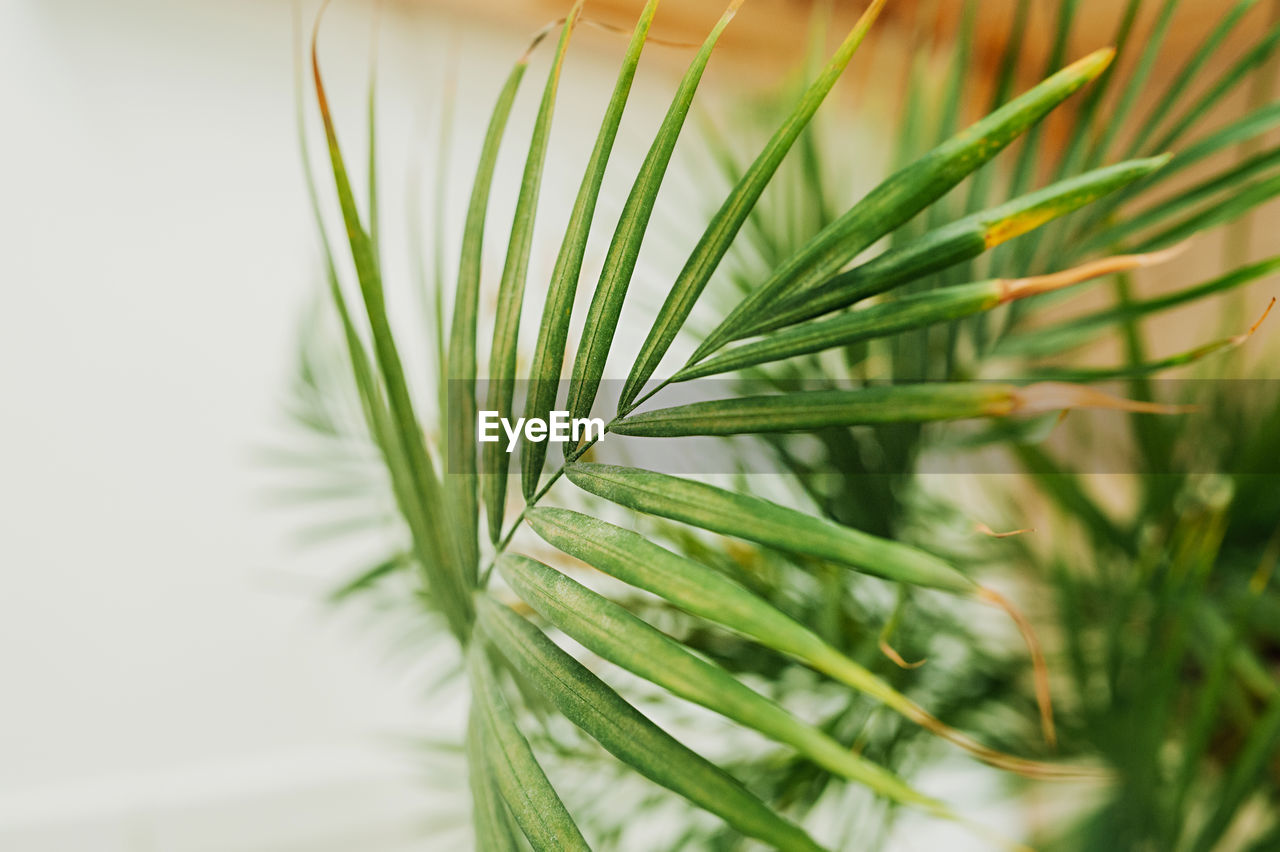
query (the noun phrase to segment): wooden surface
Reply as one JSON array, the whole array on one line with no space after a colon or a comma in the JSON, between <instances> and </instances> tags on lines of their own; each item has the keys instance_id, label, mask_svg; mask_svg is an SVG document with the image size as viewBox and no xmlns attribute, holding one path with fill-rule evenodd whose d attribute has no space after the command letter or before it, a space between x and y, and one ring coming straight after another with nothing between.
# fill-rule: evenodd
<instances>
[{"instance_id":1,"label":"wooden surface","mask_svg":"<svg viewBox=\"0 0 1280 852\"><path fill-rule=\"evenodd\" d=\"M832 39L847 28L867 4L862 0L835 0L827 4L815 4L814 0L747 0L723 39L723 53L756 68L791 63L803 46L815 5L827 5L832 9ZM880 36L915 46L946 40L953 31L963 7L961 0L890 0L878 27ZM478 16L505 27L532 31L564 14L570 4L567 0L396 0L403 5L446 7L461 15ZM669 0L661 6L653 30L654 37L676 41L699 42L725 6L723 0ZM1227 5L1225 0L1182 0L1161 61L1174 64L1193 49ZM1073 56L1109 43L1124 4L1117 0L1083 0L1073 39ZM1006 37L1015 0L981 0L978 28L980 48L974 64L992 70ZM1033 0L1032 24L1022 36L1032 59L1045 57L1058 5L1050 0ZM629 29L644 0L588 0L586 16L592 19ZM1237 40L1265 25L1274 3L1264 0L1237 29ZM1140 32L1148 28L1151 17L1162 3L1150 2Z\"/></svg>"}]
</instances>

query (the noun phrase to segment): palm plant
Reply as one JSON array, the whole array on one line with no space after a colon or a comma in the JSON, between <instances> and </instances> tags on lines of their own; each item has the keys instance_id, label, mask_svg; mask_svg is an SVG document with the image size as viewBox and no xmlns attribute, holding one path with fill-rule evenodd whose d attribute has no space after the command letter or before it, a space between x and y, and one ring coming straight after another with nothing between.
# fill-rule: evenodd
<instances>
[{"instance_id":1,"label":"palm plant","mask_svg":"<svg viewBox=\"0 0 1280 852\"><path fill-rule=\"evenodd\" d=\"M1128 849L1273 849L1277 838L1275 750L1280 741L1280 712L1271 662L1275 595L1267 586L1276 554L1275 436L1257 429L1252 415L1276 416L1274 402L1260 407L1219 391L1215 401L1242 438L1220 459L1222 472L1140 478L1139 510L1133 519L1121 518L1042 454L1032 468L1052 499L1078 500L1065 519L1064 531L1076 525L1092 543L1088 566L1066 553L1027 553L1029 563L1039 566L1053 604L1044 616L1064 637L1063 668L1073 697L1071 713L1062 715L1065 749L1105 754L1126 794L1107 797L1046 837L1043 849L1090 849L1109 844ZM1258 450L1265 454L1256 468L1236 466ZM1158 452L1158 441L1138 436L1141 447ZM1248 410L1248 425L1237 418Z\"/></svg>"},{"instance_id":2,"label":"palm plant","mask_svg":"<svg viewBox=\"0 0 1280 852\"><path fill-rule=\"evenodd\" d=\"M1146 86L1177 0L1166 0L1128 78L1115 75L1111 48L1065 63L1076 0L1063 0L1048 72L1039 84L1012 98L1020 40L1011 37L990 110L960 130L972 28L964 27L944 89L935 94L917 74L904 108L902 154L895 172L838 216L830 210L813 121L886 3L874 1L807 86L787 103L771 135L745 163L723 146L715 153L731 184L665 296L608 417L607 440L758 435L801 489L798 495L738 479L732 488L656 471L591 462L597 440L569 445L562 463L548 462L545 443L522 441L518 488L502 445L476 443L478 408L514 415L519 383L527 419L548 417L569 367L564 407L577 419L601 411L603 377L656 202L706 66L742 0L732 3L690 62L621 211L572 362L566 363L572 310L606 169L658 1L648 0L631 38L548 283L531 365L518 371L518 340L542 178L563 60L584 7L576 2L562 23L530 139L498 292L494 335L482 384L477 336L484 232L495 167L530 54L520 57L496 101L471 195L450 315L435 290L436 395L413 394L384 294L377 223L377 172L371 156L367 208L360 210L327 101L313 38L312 71L358 297L343 283L321 219L330 300L339 320L356 416L337 414L308 357L300 413L313 428L371 444L409 545L346 586L344 595L410 572L422 603L456 641L472 700L466 746L479 847L575 849L613 836L563 802L545 769L547 714L563 717L620 763L721 821L681 838L697 849L751 838L781 849L821 849L811 817L832 789L859 789L885 803L968 824L958 810L915 788L903 772L932 741L948 741L996 768L1041 780L1099 778L1103 746L1052 761L1019 723L976 737L954 721L982 697L1026 719L1017 659L976 653L957 671L915 675L876 656L897 625L979 646L961 600L993 603L1026 621L940 542L916 541L921 515L904 502L905 481L940 433L930 425L982 417L996 424L978 440L1008 444L1051 483L1063 482L1028 437L1035 417L1084 406L1167 413L1141 377L1219 352L1235 339L1156 361L1142 354L1140 321L1156 310L1249 283L1278 268L1280 258L1244 266L1197 287L1145 302L1132 299L1127 272L1163 260L1186 237L1241 216L1278 192L1274 152L1265 151L1199 184L1159 196L1171 176L1274 127L1280 111L1266 103L1224 127L1203 132L1210 109L1274 53L1280 29L1267 33L1199 97L1189 93L1253 1L1234 4L1128 140L1119 135ZM637 708L637 685L619 670L778 744L760 759L719 766ZM1129 359L1114 371L1055 371L1051 381L986 380L1031 357L1063 351L1116 327L1126 336ZM1040 316L1059 290L1102 276L1114 280L1119 306L1045 329ZM720 270L737 288L680 368L662 369ZM654 409L646 404L671 386L724 374L740 376L734 396ZM1039 122L1083 88L1061 156L1052 158ZM824 719L807 718L784 694L797 680L841 695ZM1045 742L1056 738L1043 663L1036 665L1035 690ZM1129 400L1100 393L1083 382L1106 376L1134 377ZM1169 433L1144 421L1135 425L1154 467ZM1129 0L1115 44L1127 54L1143 0ZM983 166L1020 139L1016 160L1000 173ZM428 439L421 411L439 410L439 441ZM945 104L934 127L923 126L934 94ZM796 433L817 437L820 452L806 455ZM646 518L644 533L623 525L632 511ZM795 206L771 218L765 212L780 198ZM889 247L867 260L860 257L884 238ZM1125 159L1108 164L1121 141ZM966 3L970 26L980 4Z\"/></svg>"}]
</instances>

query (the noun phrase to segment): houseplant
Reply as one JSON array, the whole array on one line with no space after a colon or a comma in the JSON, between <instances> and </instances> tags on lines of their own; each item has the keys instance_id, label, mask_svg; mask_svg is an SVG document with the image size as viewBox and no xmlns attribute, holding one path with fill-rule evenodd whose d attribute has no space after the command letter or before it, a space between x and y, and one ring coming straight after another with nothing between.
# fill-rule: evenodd
<instances>
[{"instance_id":1,"label":"houseplant","mask_svg":"<svg viewBox=\"0 0 1280 852\"><path fill-rule=\"evenodd\" d=\"M912 786L902 771L920 758L905 742L948 740L995 767L1043 781L1112 778L1098 747L1052 756L1056 731L1045 666L974 654L933 682L930 709L908 693L919 676L893 663L895 626L978 642L966 605L916 606L914 589L999 605L1015 615L1038 658L1033 631L1010 604L917 531L930 515L904 496L936 437L930 423L985 418L995 426L966 440L1007 447L1078 521L1106 530L1106 512L1072 488L1035 441L1048 415L1083 406L1131 411L1148 472L1170 474L1167 431L1148 422L1181 417L1179 406L1157 399L1143 377L1210 357L1243 341L1236 335L1160 360L1143 355L1140 321L1173 301L1203 298L1267 276L1280 261L1249 262L1165 300L1134 301L1127 272L1166 260L1184 239L1244 215L1278 191L1274 151L1264 151L1199 183L1162 196L1172 177L1275 126L1280 110L1265 102L1227 125L1206 125L1209 109L1272 55L1280 32L1272 29L1201 94L1193 84L1253 3L1234 4L1127 140L1118 131L1140 102L1176 2L1127 4L1115 44L1138 57L1130 75L1117 76L1107 47L1067 64L1066 45L1077 3L1064 0L1045 80L1011 98L1019 41L1011 37L990 111L960 130L971 28L961 31L934 127L921 126L931 92L923 79L907 95L899 169L838 216L824 208L819 154L810 155L789 219L807 216L809 231L773 234L760 218L790 152L812 144L812 120L885 6L874 2L746 163L720 151L731 184L665 298L607 416L606 443L749 434L763 441L799 490L747 494L754 486L590 462L605 443L568 445L563 463L540 441L521 440L519 477L510 476L504 444L475 442L478 411L544 421L555 410L565 368L564 410L577 419L600 413L602 382L624 304L662 183L715 43L741 3L733 3L694 56L626 201L586 315L582 341L568 358L571 312L605 169L658 2L650 0L632 36L551 277L530 369L517 371L517 347L540 184L563 58L584 8L578 2L562 23L531 137L500 285L486 372L477 340L482 243L494 165L529 57L519 59L494 108L468 213L456 288L435 304L439 371L435 395L412 393L384 298L374 207L360 212L328 106L313 40L312 73L356 281L340 282L332 246L325 242L329 287L367 440L377 448L411 546L348 585L359 591L396 572L413 572L425 604L460 648L472 706L467 742L478 844L483 848L579 848L612 836L562 801L535 753L553 739L530 730L545 713L562 716L626 766L718 818L712 827L693 821L682 843L735 845L742 836L787 849L849 843L806 820L833 787L850 785L890 804L965 824L965 814ZM643 715L617 687L617 670L592 671L603 660L780 746L726 771ZM742 286L681 368L662 364L725 258L753 238L763 268L734 270ZM1056 369L1048 382L1026 382L1032 355L1051 354L1111 329L1127 340L1126 362L1113 368ZM988 731L983 741L947 722L944 695L956 706L980 699L1041 721L1042 741ZM1119 305L1046 331L1036 327L1058 290L1108 277ZM656 409L670 387L735 374L727 396ZM824 719L803 719L785 693L839 688L844 706ZM1140 523L1095 542L1099 555L1126 560L1150 547ZM1213 845L1247 797L1231 792L1237 802L1193 832L1163 827L1178 842ZM1038 123L1074 96L1067 142L1055 156ZM1153 488L1142 511L1173 519L1173 489ZM1142 7L1158 5L1155 29L1144 44L1132 37ZM1102 377L1129 380L1125 395L1103 394L1085 383ZM423 411L440 411L439 444L426 443ZM648 516L643 534L627 527L613 505ZM866 605L886 579L900 590L885 606ZM792 435L817 436L822 452L804 458ZM1009 361L1023 369L1008 381L985 380ZM885 731L870 723L872 707L895 717ZM1018 141L1013 163L987 162ZM868 261L860 255L886 237L890 247ZM1038 711L1027 701L1024 680L1033 680ZM376 199L376 170L370 161L368 199ZM547 634L571 636L576 656ZM1255 764L1270 741L1243 752Z\"/></svg>"}]
</instances>

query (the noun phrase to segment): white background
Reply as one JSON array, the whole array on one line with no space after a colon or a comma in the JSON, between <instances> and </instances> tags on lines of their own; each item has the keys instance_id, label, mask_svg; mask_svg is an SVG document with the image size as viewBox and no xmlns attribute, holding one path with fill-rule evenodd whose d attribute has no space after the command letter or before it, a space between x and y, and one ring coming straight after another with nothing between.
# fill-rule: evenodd
<instances>
[{"instance_id":1,"label":"white background","mask_svg":"<svg viewBox=\"0 0 1280 852\"><path fill-rule=\"evenodd\" d=\"M317 601L333 580L359 565L339 554L301 549L290 536L292 518L264 501L255 448L289 437L280 406L295 354L295 331L319 269L294 136L290 4L286 2L138 0L0 0L0 495L0 850L397 850L421 834L441 793L412 750L396 739L450 729L455 716L421 700L411 666L386 653L384 634ZM405 277L402 180L415 156L431 166L439 92L450 61L461 68L451 209L463 206L490 103L528 33L476 32L452 21L387 11L382 30L382 133L392 277ZM331 91L354 162L364 158L362 113L371 20L365 4L339 4L329 14L322 43ZM591 140L581 100L606 97L613 73L573 73L547 178L552 225L572 196L556 188L579 167ZM661 64L634 96L645 123L661 117ZM535 60L512 128L525 128L543 67ZM491 222L509 224L512 199L498 190ZM573 62L600 68L599 38ZM521 163L507 156L499 184L513 185ZM644 148L629 136L619 141L620 156L636 158ZM491 239L489 277L502 257ZM451 795L454 823L469 819ZM533 275L554 258L539 250Z\"/></svg>"}]
</instances>

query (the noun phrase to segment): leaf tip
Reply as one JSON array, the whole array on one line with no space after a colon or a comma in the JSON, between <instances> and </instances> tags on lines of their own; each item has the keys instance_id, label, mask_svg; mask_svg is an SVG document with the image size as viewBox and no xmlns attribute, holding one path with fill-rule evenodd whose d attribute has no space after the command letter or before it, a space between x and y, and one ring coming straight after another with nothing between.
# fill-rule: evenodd
<instances>
[{"instance_id":1,"label":"leaf tip","mask_svg":"<svg viewBox=\"0 0 1280 852\"><path fill-rule=\"evenodd\" d=\"M1255 334L1266 320L1271 312L1276 303L1277 299L1273 296L1261 315L1247 331L1243 333L1230 338L1229 343L1236 346L1243 344Z\"/></svg>"},{"instance_id":2,"label":"leaf tip","mask_svg":"<svg viewBox=\"0 0 1280 852\"><path fill-rule=\"evenodd\" d=\"M1021 634L1031 656L1036 699L1039 708L1042 730L1046 741L1051 747L1056 746L1057 739L1054 721L1048 666L1033 627L1024 614L1005 597L992 589L983 586L978 593L980 599L996 606L1008 614Z\"/></svg>"},{"instance_id":3,"label":"leaf tip","mask_svg":"<svg viewBox=\"0 0 1280 852\"><path fill-rule=\"evenodd\" d=\"M1189 413L1199 410L1198 406L1149 402L1114 396L1091 387L1064 382L1042 382L1018 389L1014 394L1010 413L1036 414L1068 409L1089 408L1151 414L1176 414Z\"/></svg>"},{"instance_id":4,"label":"leaf tip","mask_svg":"<svg viewBox=\"0 0 1280 852\"><path fill-rule=\"evenodd\" d=\"M566 20L562 18L547 24L535 33L522 55L517 60L516 67L527 66L535 49L539 46L554 29Z\"/></svg>"},{"instance_id":5,"label":"leaf tip","mask_svg":"<svg viewBox=\"0 0 1280 852\"><path fill-rule=\"evenodd\" d=\"M975 523L975 531L982 535L998 539L1014 537L1034 532L1034 528L1025 528L1003 532L997 532L988 525L982 522Z\"/></svg>"},{"instance_id":6,"label":"leaf tip","mask_svg":"<svg viewBox=\"0 0 1280 852\"><path fill-rule=\"evenodd\" d=\"M1092 261L1073 268L1054 273L1017 279L1000 279L1000 304L1058 290L1100 277L1161 264L1181 255L1190 244L1191 240L1186 240L1167 249L1145 253L1111 256Z\"/></svg>"},{"instance_id":7,"label":"leaf tip","mask_svg":"<svg viewBox=\"0 0 1280 852\"><path fill-rule=\"evenodd\" d=\"M310 57L318 104L327 133L332 130L332 120L319 66L318 57L318 39L322 20L329 5L329 0L325 0L317 11L310 40Z\"/></svg>"},{"instance_id":8,"label":"leaf tip","mask_svg":"<svg viewBox=\"0 0 1280 852\"><path fill-rule=\"evenodd\" d=\"M1060 72L1080 80L1086 81L1094 79L1109 67L1114 60L1117 51L1115 47L1105 47L1094 51L1072 63Z\"/></svg>"},{"instance_id":9,"label":"leaf tip","mask_svg":"<svg viewBox=\"0 0 1280 852\"><path fill-rule=\"evenodd\" d=\"M877 641L880 652L900 668L907 670L911 670L919 668L927 662L927 657L914 662L910 662L904 659L897 650L890 645L886 639L881 638Z\"/></svg>"},{"instance_id":10,"label":"leaf tip","mask_svg":"<svg viewBox=\"0 0 1280 852\"><path fill-rule=\"evenodd\" d=\"M1097 50L1082 59L1078 64L1084 64L1092 71L1091 76L1095 76L1103 71L1112 64L1117 54L1117 48L1113 46L1109 46Z\"/></svg>"}]
</instances>

